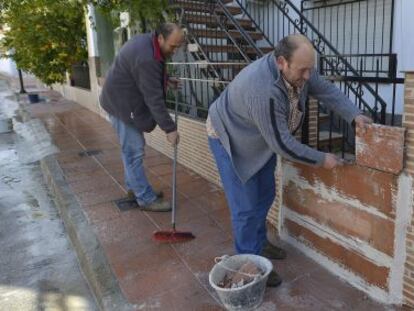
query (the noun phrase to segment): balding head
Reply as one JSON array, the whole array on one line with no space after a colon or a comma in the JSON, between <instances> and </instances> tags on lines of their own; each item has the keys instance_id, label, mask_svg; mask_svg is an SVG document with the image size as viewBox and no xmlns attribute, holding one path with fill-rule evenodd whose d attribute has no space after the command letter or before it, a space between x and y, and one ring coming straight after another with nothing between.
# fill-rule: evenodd
<instances>
[{"instance_id":1,"label":"balding head","mask_svg":"<svg viewBox=\"0 0 414 311\"><path fill-rule=\"evenodd\" d=\"M278 67L284 78L292 85L296 87L302 87L309 78L315 64L315 51L310 41L305 36L298 34L291 35L284 38L279 42L275 49L275 56Z\"/></svg>"},{"instance_id":2,"label":"balding head","mask_svg":"<svg viewBox=\"0 0 414 311\"><path fill-rule=\"evenodd\" d=\"M156 33L162 54L163 54L164 58L168 58L172 56L183 43L185 38L183 29L178 25L174 23L164 23L157 28Z\"/></svg>"},{"instance_id":3,"label":"balding head","mask_svg":"<svg viewBox=\"0 0 414 311\"><path fill-rule=\"evenodd\" d=\"M275 48L275 58L282 56L289 62L294 53L297 49L301 48L305 49L311 53L314 53L314 49L311 43L308 38L303 35L299 34L293 34L295 35L290 35L280 40Z\"/></svg>"}]
</instances>

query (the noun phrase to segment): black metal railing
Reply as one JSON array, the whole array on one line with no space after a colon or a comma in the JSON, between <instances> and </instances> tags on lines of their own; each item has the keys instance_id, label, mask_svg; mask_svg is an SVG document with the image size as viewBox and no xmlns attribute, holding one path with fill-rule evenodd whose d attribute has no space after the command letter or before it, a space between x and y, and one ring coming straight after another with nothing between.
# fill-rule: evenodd
<instances>
[{"instance_id":1,"label":"black metal railing","mask_svg":"<svg viewBox=\"0 0 414 311\"><path fill-rule=\"evenodd\" d=\"M393 27L394 13L394 0L332 0L328 1L322 0L303 0L301 3L301 11L306 18L321 32L328 41L332 43L341 54L356 55L360 58L366 58L363 62L375 64L375 58L381 55L381 67L383 60L386 64L394 60L387 60L388 57L392 58ZM376 72L371 70L363 73L366 76Z\"/></svg>"},{"instance_id":2,"label":"black metal railing","mask_svg":"<svg viewBox=\"0 0 414 311\"><path fill-rule=\"evenodd\" d=\"M336 62L325 58L325 63L335 75L340 75L345 70L349 75L360 76L359 72L352 65L320 31L301 12L290 0L270 0L263 2L265 7L259 7L249 0L234 0L253 18L260 21L259 29L263 32L267 31L267 38L274 44L287 35L295 33L301 33L308 37L313 44L319 55L336 55ZM380 123L385 123L385 113L387 105L383 98L377 94L370 84L361 80L357 85L350 82L345 82L350 94L359 98L359 101L367 112L376 120ZM380 107L379 112L373 109L373 102L367 100L374 97L376 104ZM363 96L368 93L370 96ZM276 28L276 30L270 30Z\"/></svg>"},{"instance_id":3,"label":"black metal railing","mask_svg":"<svg viewBox=\"0 0 414 311\"><path fill-rule=\"evenodd\" d=\"M283 37L295 33L301 33L308 37L318 53L318 67L320 74L333 82L363 111L378 123L396 125L395 112L398 84L404 81L397 78L396 71L397 65L396 56L389 51L382 50L388 37L384 34L381 40L381 50L376 49L369 53L369 49L352 51L346 54L328 39L320 29L311 20L315 14L307 7L302 7L303 12L288 0L234 0L231 7L225 5L225 1L217 0L192 1L176 0L175 3L185 8L184 20L193 42L198 48L191 53L192 61L203 61L210 64L205 68L199 70L199 77L188 69L186 80L195 79L184 88L180 99L191 101L182 112L195 117L204 118L207 114L208 103L212 102L228 82L234 78L240 69L222 63L241 62L249 62L261 56ZM342 120L331 112L321 109L319 123L320 129L318 136L326 136L323 141L318 137L320 148L344 153L353 152L354 136L353 130ZM390 83L392 90L392 97L385 100L381 93L382 83ZM392 32L392 11L391 14L391 26L386 28ZM236 14L234 4L238 5L240 9ZM350 3L355 1L339 0L339 2ZM322 119L329 119L324 126ZM328 1L312 1L316 4ZM200 3L205 7L200 10ZM332 18L326 13L327 19ZM392 0L378 0L383 2ZM188 78L189 73L193 78Z\"/></svg>"},{"instance_id":4,"label":"black metal railing","mask_svg":"<svg viewBox=\"0 0 414 311\"><path fill-rule=\"evenodd\" d=\"M87 63L81 63L83 64L78 64L72 65L72 69L70 75L70 85L74 87L77 87L86 89L90 90L91 89L90 84L90 76L89 67Z\"/></svg>"},{"instance_id":5,"label":"black metal railing","mask_svg":"<svg viewBox=\"0 0 414 311\"><path fill-rule=\"evenodd\" d=\"M206 114L198 101L210 102L222 92L226 83L232 81L244 65L262 56L268 50L273 49L270 45L258 48L255 42L262 39L262 34L255 32L252 20L239 20L235 16L243 11L237 6L226 6L223 1L206 0L202 1L184 0L175 0L170 2L177 7L177 19L187 28L188 53L184 53L179 57L175 57L174 61L187 64L180 67L180 71L187 70L184 75L182 71L180 76L185 77L185 85L184 94L179 96L190 101L188 112L190 116L204 118ZM193 72L195 67L188 64L199 63L197 73ZM209 81L201 86L199 81ZM219 83L211 81L222 81Z\"/></svg>"},{"instance_id":6,"label":"black metal railing","mask_svg":"<svg viewBox=\"0 0 414 311\"><path fill-rule=\"evenodd\" d=\"M232 81L227 79L222 80L218 78L210 77L206 77L206 72L210 72L216 68L227 68L232 72L239 71L249 64L247 63L236 63L232 62L228 63L218 63L196 62L192 63L180 62L175 63L173 62L168 64L171 71L174 72L174 77L181 79L181 86L178 92L178 99L179 107L178 111L182 114L192 118L204 120L207 118L209 105L214 102L221 93L214 90L220 89L222 90ZM175 99L175 90L169 89L167 93L167 105L170 109L174 109Z\"/></svg>"}]
</instances>

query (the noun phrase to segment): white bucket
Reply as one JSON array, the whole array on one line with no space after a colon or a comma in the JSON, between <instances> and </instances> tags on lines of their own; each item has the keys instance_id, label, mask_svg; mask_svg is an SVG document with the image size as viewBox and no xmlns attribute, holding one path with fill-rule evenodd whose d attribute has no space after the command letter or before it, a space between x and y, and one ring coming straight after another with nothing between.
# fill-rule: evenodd
<instances>
[{"instance_id":1,"label":"white bucket","mask_svg":"<svg viewBox=\"0 0 414 311\"><path fill-rule=\"evenodd\" d=\"M209 283L216 291L221 301L227 310L234 311L244 311L253 310L258 307L259 307L262 302L268 277L273 268L272 263L267 259L261 256L248 254L239 254L241 255L227 256L228 255L222 256L220 262L217 262L209 273ZM235 271L248 261L253 262L264 274L255 280L247 284L237 288L223 288L218 286L218 285L229 271Z\"/></svg>"}]
</instances>

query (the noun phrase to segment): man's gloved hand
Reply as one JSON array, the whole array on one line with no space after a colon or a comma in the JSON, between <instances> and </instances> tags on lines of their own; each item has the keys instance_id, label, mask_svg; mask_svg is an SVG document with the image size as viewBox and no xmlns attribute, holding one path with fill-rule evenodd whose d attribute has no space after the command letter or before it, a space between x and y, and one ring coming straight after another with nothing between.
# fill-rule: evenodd
<instances>
[{"instance_id":1,"label":"man's gloved hand","mask_svg":"<svg viewBox=\"0 0 414 311\"><path fill-rule=\"evenodd\" d=\"M373 120L370 118L364 115L360 114L361 115L356 116L354 120L356 127L358 127L361 131L362 134L364 134L366 130L368 125L373 123Z\"/></svg>"},{"instance_id":2,"label":"man's gloved hand","mask_svg":"<svg viewBox=\"0 0 414 311\"><path fill-rule=\"evenodd\" d=\"M325 158L322 166L326 169L332 169L338 166L342 166L344 163L343 159L340 158L335 155L330 153L326 153L325 156Z\"/></svg>"},{"instance_id":3,"label":"man's gloved hand","mask_svg":"<svg viewBox=\"0 0 414 311\"><path fill-rule=\"evenodd\" d=\"M172 146L174 146L179 143L179 135L177 131L172 131L174 132L167 133L166 136L169 143L171 143Z\"/></svg>"}]
</instances>

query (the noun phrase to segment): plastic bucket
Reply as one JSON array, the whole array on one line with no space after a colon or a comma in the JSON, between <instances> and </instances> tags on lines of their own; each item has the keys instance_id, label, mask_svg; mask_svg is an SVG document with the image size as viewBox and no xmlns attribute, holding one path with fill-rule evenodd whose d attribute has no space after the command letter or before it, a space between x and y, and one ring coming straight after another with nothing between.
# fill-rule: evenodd
<instances>
[{"instance_id":1,"label":"plastic bucket","mask_svg":"<svg viewBox=\"0 0 414 311\"><path fill-rule=\"evenodd\" d=\"M35 93L31 93L33 94L28 94L28 96L30 103L37 103L41 100L39 100L39 95Z\"/></svg>"},{"instance_id":2,"label":"plastic bucket","mask_svg":"<svg viewBox=\"0 0 414 311\"><path fill-rule=\"evenodd\" d=\"M244 311L253 310L258 307L262 303L268 277L273 268L272 263L267 259L261 256L248 254L239 254L241 255L228 256L226 255L219 258L220 261L215 264L209 274L209 283L216 291L221 301L227 310L236 311ZM243 286L236 288L224 288L217 286L224 278L227 272L237 270L247 261L251 261L265 273L257 279Z\"/></svg>"}]
</instances>

